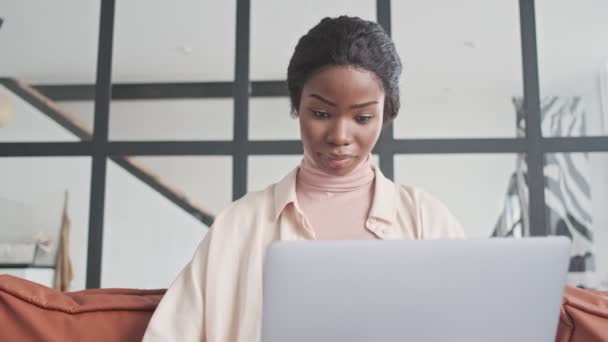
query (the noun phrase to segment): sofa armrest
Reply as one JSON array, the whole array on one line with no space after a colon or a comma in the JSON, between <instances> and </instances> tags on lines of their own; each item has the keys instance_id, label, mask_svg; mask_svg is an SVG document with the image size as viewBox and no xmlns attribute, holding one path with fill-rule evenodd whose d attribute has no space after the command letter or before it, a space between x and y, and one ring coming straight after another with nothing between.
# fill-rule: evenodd
<instances>
[{"instance_id":1,"label":"sofa armrest","mask_svg":"<svg viewBox=\"0 0 608 342\"><path fill-rule=\"evenodd\" d=\"M65 293L19 278L8 275L0 275L0 317L2 328L2 340L13 341L111 341L138 341L142 339L147 325L165 290L111 289L96 289Z\"/></svg>"}]
</instances>

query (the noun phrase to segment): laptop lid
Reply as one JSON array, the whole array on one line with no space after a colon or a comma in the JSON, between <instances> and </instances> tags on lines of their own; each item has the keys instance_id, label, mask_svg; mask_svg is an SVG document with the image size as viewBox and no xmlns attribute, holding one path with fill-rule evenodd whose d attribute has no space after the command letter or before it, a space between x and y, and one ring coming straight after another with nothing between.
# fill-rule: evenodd
<instances>
[{"instance_id":1,"label":"laptop lid","mask_svg":"<svg viewBox=\"0 0 608 342\"><path fill-rule=\"evenodd\" d=\"M469 240L395 241L280 241L272 243L267 252L264 279L262 342L347 341L554 341L569 259L570 241L563 237L546 238Z\"/></svg>"}]
</instances>

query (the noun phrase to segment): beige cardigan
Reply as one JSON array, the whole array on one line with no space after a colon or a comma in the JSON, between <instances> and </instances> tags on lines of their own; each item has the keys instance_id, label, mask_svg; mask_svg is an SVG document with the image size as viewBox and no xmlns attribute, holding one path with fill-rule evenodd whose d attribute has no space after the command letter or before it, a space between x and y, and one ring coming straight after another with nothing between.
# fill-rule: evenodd
<instances>
[{"instance_id":1,"label":"beige cardigan","mask_svg":"<svg viewBox=\"0 0 608 342\"><path fill-rule=\"evenodd\" d=\"M259 341L261 336L262 290L262 267L267 246L274 240L289 240L312 239L312 233L304 224L304 219L295 199L297 167L283 179L262 191L252 192L230 205L219 215L192 258L168 290L155 312L147 328L143 341L167 341L246 342ZM379 169L375 168L376 175L374 197L366 227L383 239L455 239L464 238L464 232L457 220L443 204L429 194L412 187L398 186L383 176Z\"/></svg>"}]
</instances>

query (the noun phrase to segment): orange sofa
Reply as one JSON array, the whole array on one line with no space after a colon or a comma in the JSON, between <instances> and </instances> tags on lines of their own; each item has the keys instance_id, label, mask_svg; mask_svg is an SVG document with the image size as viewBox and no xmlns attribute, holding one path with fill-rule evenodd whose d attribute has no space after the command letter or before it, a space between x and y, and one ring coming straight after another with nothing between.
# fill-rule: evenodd
<instances>
[{"instance_id":1,"label":"orange sofa","mask_svg":"<svg viewBox=\"0 0 608 342\"><path fill-rule=\"evenodd\" d=\"M63 293L29 281L7 275L0 275L0 341L59 341L63 342L78 341L100 342L125 341L140 341L150 318L166 290L100 289ZM583 342L608 341L608 293L604 293L567 287L564 294L556 342Z\"/></svg>"},{"instance_id":2,"label":"orange sofa","mask_svg":"<svg viewBox=\"0 0 608 342\"><path fill-rule=\"evenodd\" d=\"M105 289L94 289L67 293L63 293L29 281L8 275L0 275L0 341L44 341L55 342L86 341L90 342L133 341L141 341L147 325L165 290Z\"/></svg>"},{"instance_id":3,"label":"orange sofa","mask_svg":"<svg viewBox=\"0 0 608 342\"><path fill-rule=\"evenodd\" d=\"M602 292L590 290L585 290L573 287L566 287L560 312L560 320L557 333L556 342L608 342L608 292Z\"/></svg>"}]
</instances>

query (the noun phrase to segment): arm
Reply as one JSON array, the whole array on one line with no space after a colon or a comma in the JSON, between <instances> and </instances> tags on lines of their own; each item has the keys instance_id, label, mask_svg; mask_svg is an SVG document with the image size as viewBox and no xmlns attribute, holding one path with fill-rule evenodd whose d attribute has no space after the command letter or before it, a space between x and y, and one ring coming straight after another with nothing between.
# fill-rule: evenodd
<instances>
[{"instance_id":1,"label":"arm","mask_svg":"<svg viewBox=\"0 0 608 342\"><path fill-rule=\"evenodd\" d=\"M193 258L180 273L166 293L154 313L149 323L143 339L144 342L169 341L205 341L205 308L204 297L209 246L212 234L210 230L197 249Z\"/></svg>"}]
</instances>

